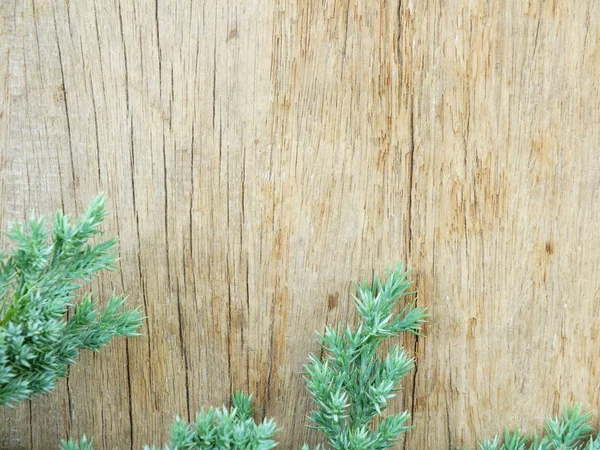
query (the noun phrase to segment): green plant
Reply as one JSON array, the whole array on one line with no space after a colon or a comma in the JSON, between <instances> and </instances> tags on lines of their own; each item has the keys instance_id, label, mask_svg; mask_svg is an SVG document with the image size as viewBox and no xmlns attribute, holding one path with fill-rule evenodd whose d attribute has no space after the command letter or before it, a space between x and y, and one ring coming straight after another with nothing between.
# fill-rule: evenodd
<instances>
[{"instance_id":1,"label":"green plant","mask_svg":"<svg viewBox=\"0 0 600 450\"><path fill-rule=\"evenodd\" d=\"M72 440L66 441L62 441L60 446L60 450L92 450L93 439L89 440L84 436L77 442Z\"/></svg>"},{"instance_id":2,"label":"green plant","mask_svg":"<svg viewBox=\"0 0 600 450\"><path fill-rule=\"evenodd\" d=\"M97 311L97 301L87 295L77 304L73 305L74 291L80 287L78 280L87 281L99 270L114 268L116 240L112 239L95 244L88 242L101 233L98 228L106 214L103 196L98 196L74 226L60 211L56 214L52 231L46 230L43 219L32 218L27 224L12 224L7 237L17 245L10 255L0 254L0 403L9 404L49 391L82 349L99 350L114 336L135 336L142 320L139 310L128 310L123 307L124 299L113 295L104 309ZM389 271L385 282L376 277L372 284L356 285L355 305L359 314L359 323L354 327L328 327L319 337L324 356L310 355L304 374L308 392L317 406L310 416L312 427L324 433L330 447L336 450L376 450L390 448L407 429L408 411L382 417L401 380L414 365L413 360L396 344L386 353L380 349L384 341L405 332L418 335L428 313L413 302L404 306L398 314L392 312L401 297L410 296L408 274L399 264L394 271ZM273 418L258 424L252 419L252 397L237 392L232 399L232 408L202 410L191 425L177 417L170 428L170 441L163 450L269 450L277 445L273 438L277 430ZM564 410L562 416L546 420L543 436L522 436L520 431L505 431L502 443L498 437L478 443L479 450L600 450L600 433L594 438L590 423L591 413L582 414L580 405ZM93 441L84 437L78 441L62 441L60 450L92 450ZM73 306L71 317L65 321L68 306ZM154 445L144 450L158 450ZM310 450L306 443L301 450Z\"/></svg>"},{"instance_id":3,"label":"green plant","mask_svg":"<svg viewBox=\"0 0 600 450\"><path fill-rule=\"evenodd\" d=\"M409 428L406 424L409 417L408 411L382 418L383 411L387 408L389 399L394 397L399 382L414 366L413 360L396 343L386 355L381 352L381 345L386 340L407 331L418 336L421 325L427 316L425 309L416 306L414 302L404 306L399 314L392 312L399 299L414 293L409 291L410 283L407 272L399 264L394 271L389 271L385 283L375 276L372 286L365 282L361 285L356 285L357 295L354 299L361 320L355 328L347 327L327 328L324 334L320 336L321 345L326 355L323 359L311 354L305 373L307 388L317 407L310 416L315 428L322 432L333 449L368 449L379 450L391 447L401 434Z\"/></svg>"},{"instance_id":4,"label":"green plant","mask_svg":"<svg viewBox=\"0 0 600 450\"><path fill-rule=\"evenodd\" d=\"M582 414L580 405L578 405L572 408L563 410L562 417L547 418L544 429L544 434L541 438L536 435L531 437L521 436L519 429L513 432L505 431L504 441L501 445L497 436L492 440L487 440L479 444L479 450L600 450L600 433L594 439L592 435L592 428L590 424L591 413Z\"/></svg>"},{"instance_id":5,"label":"green plant","mask_svg":"<svg viewBox=\"0 0 600 450\"><path fill-rule=\"evenodd\" d=\"M129 310L124 307L124 298L112 295L105 308L98 308L98 302L89 294L84 296L78 304L74 302L81 282L87 281L102 269L114 269L117 240L113 239L92 243L92 239L103 234L99 228L106 214L104 197L100 195L95 198L89 207L74 224L60 211L56 213L51 231L47 229L43 218L32 217L27 223L13 223L6 235L15 246L10 252L0 254L0 404L10 405L53 389L56 380L67 373L68 365L74 361L81 349L97 351L107 344L113 336L135 336L142 320L139 310ZM72 305L70 317L66 319L67 311Z\"/></svg>"},{"instance_id":6,"label":"green plant","mask_svg":"<svg viewBox=\"0 0 600 450\"><path fill-rule=\"evenodd\" d=\"M194 424L189 426L183 419L176 418L170 428L170 441L163 450L211 449L270 450L278 444L272 439L277 430L273 419L265 420L258 426L252 418L253 409L251 397L238 392L232 398L233 407L229 410L224 407L220 409L211 408L197 414ZM84 436L79 443L62 441L61 450L91 450L91 442ZM145 445L144 450L158 450L155 446L149 447Z\"/></svg>"},{"instance_id":7,"label":"green plant","mask_svg":"<svg viewBox=\"0 0 600 450\"><path fill-rule=\"evenodd\" d=\"M311 354L304 374L308 390L317 407L310 416L315 428L323 432L331 447L335 449L358 450L370 449L375 450L389 448L407 428L408 412L382 417L390 399L395 396L398 383L413 366L413 360L396 344L387 352L382 352L381 343L406 331L417 335L427 315L425 309L416 306L415 302L405 305L398 314L392 311L400 299L411 294L408 273L399 264L394 271L389 271L385 282L376 277L371 285L365 282L356 286L357 294L355 302L360 318L359 323L354 328L348 327L327 328L324 334L319 336L325 355L323 359ZM276 431L275 423L271 418L258 425L251 418L251 398L239 393L232 398L233 409L209 410L198 415L194 424L190 426L178 417L170 428L171 441L164 450L220 449L263 450L275 447L276 442L272 439ZM63 442L62 450L90 450L90 445L85 438L80 442ZM309 450L305 444L302 450ZM325 448L320 444L317 449Z\"/></svg>"}]
</instances>

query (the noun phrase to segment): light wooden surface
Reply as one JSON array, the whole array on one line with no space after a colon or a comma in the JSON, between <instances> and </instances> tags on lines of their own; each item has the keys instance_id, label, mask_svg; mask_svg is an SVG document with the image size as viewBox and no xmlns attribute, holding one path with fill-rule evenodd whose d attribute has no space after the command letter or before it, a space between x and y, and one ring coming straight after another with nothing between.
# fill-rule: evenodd
<instances>
[{"instance_id":1,"label":"light wooden surface","mask_svg":"<svg viewBox=\"0 0 600 450\"><path fill-rule=\"evenodd\" d=\"M121 271L101 276L91 287L105 299L113 289L143 306L148 319L141 338L115 341L100 355L83 354L69 376L51 395L0 413L0 449L52 449L66 436L94 435L97 449L137 449L147 442L164 443L169 423L176 414L189 418L203 405L222 405L237 388L255 393L258 417L275 416L281 428L280 449L292 449L320 438L305 428L309 402L299 373L325 324L353 319L351 281L372 275L399 259L414 270L420 301L433 313L424 339L404 341L417 357L417 371L404 383L405 393L394 406L413 410L415 427L398 449L451 449L516 425L539 430L544 416L575 400L597 412L600 399L600 153L600 4L596 1L529 0L448 2L432 1L143 1L3 0L0 4L0 226L34 211L48 214L60 207L75 215L100 190L109 196L108 232L121 238Z\"/></svg>"}]
</instances>

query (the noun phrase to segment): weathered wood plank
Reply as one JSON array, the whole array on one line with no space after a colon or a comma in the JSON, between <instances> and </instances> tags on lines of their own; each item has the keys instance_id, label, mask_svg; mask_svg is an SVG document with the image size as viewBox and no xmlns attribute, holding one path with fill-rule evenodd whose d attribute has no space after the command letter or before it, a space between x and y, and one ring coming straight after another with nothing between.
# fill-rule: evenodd
<instances>
[{"instance_id":1,"label":"weathered wood plank","mask_svg":"<svg viewBox=\"0 0 600 450\"><path fill-rule=\"evenodd\" d=\"M49 215L59 207L75 214L101 189L110 198L107 231L121 239L121 271L103 275L91 288L104 299L113 291L126 293L149 316L141 338L116 341L99 355L83 354L68 378L49 396L0 412L0 448L55 448L61 437L95 435L97 449L130 449L164 441L173 416L193 417L203 404L221 405L237 389L254 392L259 414L277 417L282 448L299 448L302 442L318 443L318 435L305 429L309 404L300 374L308 352L318 350L314 332L335 321L353 320L350 281L368 276L396 260L407 261L416 276L420 302L432 309L425 339L403 341L417 355L417 369L394 406L413 410L415 427L398 447L452 449L510 426L538 427L546 414L573 400L592 408L598 403L598 312L600 300L599 257L600 121L600 6L591 1L568 4L556 1L398 2L165 2L161 1L81 2L12 0L0 3L0 227L35 210Z\"/></svg>"}]
</instances>

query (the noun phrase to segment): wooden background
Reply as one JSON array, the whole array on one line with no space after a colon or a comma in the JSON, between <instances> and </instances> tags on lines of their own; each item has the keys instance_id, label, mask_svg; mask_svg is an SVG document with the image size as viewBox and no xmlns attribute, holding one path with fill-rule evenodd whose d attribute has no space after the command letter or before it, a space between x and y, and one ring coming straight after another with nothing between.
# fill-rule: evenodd
<instances>
[{"instance_id":1,"label":"wooden background","mask_svg":"<svg viewBox=\"0 0 600 450\"><path fill-rule=\"evenodd\" d=\"M573 401L597 412L600 399L600 80L600 2L590 0L382 1L149 1L1 0L0 11L0 226L35 211L49 215L58 208L78 214L99 190L109 197L108 233L121 237L121 271L104 275L91 286L104 299L113 290L125 294L149 316L141 338L115 341L100 355L83 354L69 376L51 395L0 412L1 449L53 449L62 437L95 435L97 449L139 449L145 443L163 443L174 414L189 418L203 405L227 403L233 389L254 392L258 416L276 416L282 449L298 449L304 441L316 443L320 437L305 427L310 406L300 374L308 352L318 348L313 331L353 318L351 281L372 275L400 259L414 270L420 302L433 313L424 339L404 341L418 362L394 408L412 410L415 427L397 449L451 449L513 426L540 429L544 416Z\"/></svg>"}]
</instances>

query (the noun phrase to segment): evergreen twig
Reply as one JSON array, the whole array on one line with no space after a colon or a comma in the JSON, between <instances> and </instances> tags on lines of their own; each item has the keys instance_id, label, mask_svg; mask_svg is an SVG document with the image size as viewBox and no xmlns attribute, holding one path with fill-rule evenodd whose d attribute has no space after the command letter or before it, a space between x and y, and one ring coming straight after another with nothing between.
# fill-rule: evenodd
<instances>
[{"instance_id":1,"label":"evergreen twig","mask_svg":"<svg viewBox=\"0 0 600 450\"><path fill-rule=\"evenodd\" d=\"M98 351L115 336L135 336L143 318L138 310L124 308L125 298L113 294L104 308L98 308L98 302L88 293L79 303L75 303L77 289L101 270L115 268L117 239L110 239L94 243L93 239L103 234L99 228L106 214L104 196L98 195L74 225L61 211L56 213L51 231L47 229L43 218L32 217L27 223L12 223L6 236L15 244L11 252L0 254L0 404L10 405L52 390L57 379L66 375L69 364L74 362L81 349ZM72 307L71 317L66 321L68 307Z\"/></svg>"},{"instance_id":2,"label":"evergreen twig","mask_svg":"<svg viewBox=\"0 0 600 450\"><path fill-rule=\"evenodd\" d=\"M592 434L593 430L590 423L591 413L582 413L580 404L573 407L564 409L561 417L548 418L545 423L543 436L539 437L535 434L531 437L521 435L518 429L511 433L507 429L504 434L504 441L501 445L498 435L492 440L486 440L478 444L480 450L600 450L600 433L594 438Z\"/></svg>"},{"instance_id":3,"label":"evergreen twig","mask_svg":"<svg viewBox=\"0 0 600 450\"><path fill-rule=\"evenodd\" d=\"M360 320L356 327L327 328L324 334L319 336L326 357L322 360L311 354L305 373L307 388L317 407L309 416L315 427L323 433L334 450L385 449L391 447L408 428L407 423L410 415L407 411L382 418L389 401L399 389L397 384L414 367L414 360L395 343L387 354L381 351L381 346L385 340L406 332L418 335L427 315L426 309L417 306L415 302L404 305L399 314L393 311L399 300L414 293L409 290L412 283L408 278L409 273L400 264L393 270L388 270L387 281L382 281L376 276L371 286L366 282L356 286L357 294L354 298Z\"/></svg>"}]
</instances>

